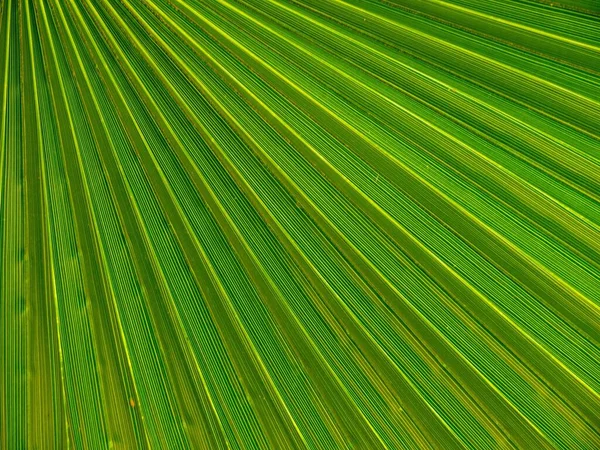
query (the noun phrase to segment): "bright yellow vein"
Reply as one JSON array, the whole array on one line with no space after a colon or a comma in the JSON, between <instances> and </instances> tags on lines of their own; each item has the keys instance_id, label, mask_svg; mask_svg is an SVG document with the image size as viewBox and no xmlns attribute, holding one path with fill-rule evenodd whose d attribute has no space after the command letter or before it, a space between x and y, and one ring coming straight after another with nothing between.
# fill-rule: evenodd
<instances>
[{"instance_id":1,"label":"bright yellow vein","mask_svg":"<svg viewBox=\"0 0 600 450\"><path fill-rule=\"evenodd\" d=\"M600 6L591 0L3 0L0 14L0 447L6 449L241 449L494 449L600 449Z\"/></svg>"}]
</instances>

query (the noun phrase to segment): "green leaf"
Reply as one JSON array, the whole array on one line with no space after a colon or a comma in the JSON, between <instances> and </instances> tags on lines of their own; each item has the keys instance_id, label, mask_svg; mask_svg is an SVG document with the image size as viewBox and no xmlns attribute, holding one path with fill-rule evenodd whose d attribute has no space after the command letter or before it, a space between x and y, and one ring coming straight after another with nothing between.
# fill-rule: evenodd
<instances>
[{"instance_id":1,"label":"green leaf","mask_svg":"<svg viewBox=\"0 0 600 450\"><path fill-rule=\"evenodd\" d=\"M600 11L596 1L488 0L3 0L0 11L0 445L1 449L206 448L316 449L517 448L600 449Z\"/></svg>"}]
</instances>

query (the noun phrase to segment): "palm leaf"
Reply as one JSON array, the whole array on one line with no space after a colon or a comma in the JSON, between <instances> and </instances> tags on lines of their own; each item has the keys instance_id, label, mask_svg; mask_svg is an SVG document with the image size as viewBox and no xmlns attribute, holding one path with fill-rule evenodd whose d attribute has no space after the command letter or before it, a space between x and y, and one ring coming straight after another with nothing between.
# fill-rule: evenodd
<instances>
[{"instance_id":1,"label":"palm leaf","mask_svg":"<svg viewBox=\"0 0 600 450\"><path fill-rule=\"evenodd\" d=\"M1 7L0 46L0 280L1 314L0 446L7 449L122 448L323 448L456 448L591 449L600 447L600 15L596 0L488 0L4 0Z\"/></svg>"}]
</instances>

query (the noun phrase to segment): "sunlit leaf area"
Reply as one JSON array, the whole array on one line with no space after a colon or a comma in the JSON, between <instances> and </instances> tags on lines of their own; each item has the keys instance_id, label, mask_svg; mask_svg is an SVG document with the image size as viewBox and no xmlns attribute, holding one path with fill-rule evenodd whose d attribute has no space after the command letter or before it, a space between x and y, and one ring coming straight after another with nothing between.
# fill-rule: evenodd
<instances>
[{"instance_id":1,"label":"sunlit leaf area","mask_svg":"<svg viewBox=\"0 0 600 450\"><path fill-rule=\"evenodd\" d=\"M395 450L452 449L600 450L600 0L0 0L0 450L135 449Z\"/></svg>"}]
</instances>

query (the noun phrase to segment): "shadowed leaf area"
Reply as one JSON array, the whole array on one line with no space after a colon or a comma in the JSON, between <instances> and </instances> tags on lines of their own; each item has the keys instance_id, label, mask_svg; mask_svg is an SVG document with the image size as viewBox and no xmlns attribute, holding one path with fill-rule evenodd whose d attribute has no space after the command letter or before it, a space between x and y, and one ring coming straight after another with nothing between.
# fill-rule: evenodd
<instances>
[{"instance_id":1,"label":"shadowed leaf area","mask_svg":"<svg viewBox=\"0 0 600 450\"><path fill-rule=\"evenodd\" d=\"M2 0L0 10L0 449L359 449L600 449L600 2L592 0Z\"/></svg>"}]
</instances>

